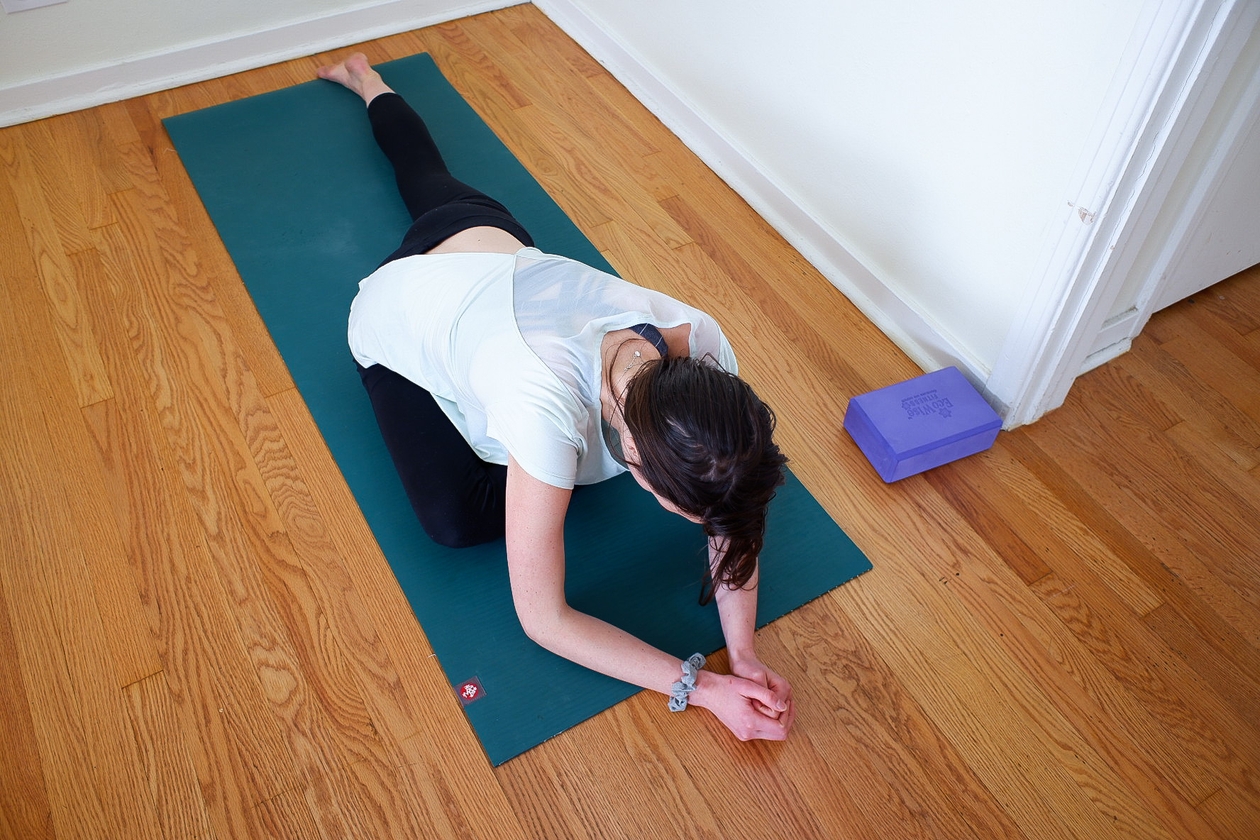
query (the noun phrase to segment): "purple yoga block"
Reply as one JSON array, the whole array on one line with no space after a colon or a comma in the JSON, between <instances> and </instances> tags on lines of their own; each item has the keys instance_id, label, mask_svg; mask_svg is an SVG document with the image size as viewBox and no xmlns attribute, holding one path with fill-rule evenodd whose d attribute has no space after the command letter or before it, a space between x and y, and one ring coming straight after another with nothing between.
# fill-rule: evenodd
<instances>
[{"instance_id":1,"label":"purple yoga block","mask_svg":"<svg viewBox=\"0 0 1260 840\"><path fill-rule=\"evenodd\" d=\"M1000 417L954 366L854 397L850 402L844 420L844 426L883 479L892 482L987 449L993 444L1001 425Z\"/></svg>"}]
</instances>

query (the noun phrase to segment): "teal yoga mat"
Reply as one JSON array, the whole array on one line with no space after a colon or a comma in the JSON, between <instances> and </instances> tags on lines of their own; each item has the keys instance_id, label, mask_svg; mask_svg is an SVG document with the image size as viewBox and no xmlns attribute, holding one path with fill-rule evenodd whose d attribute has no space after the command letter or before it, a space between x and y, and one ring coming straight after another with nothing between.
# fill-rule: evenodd
<instances>
[{"instance_id":1,"label":"teal yoga mat","mask_svg":"<svg viewBox=\"0 0 1260 840\"><path fill-rule=\"evenodd\" d=\"M454 688L475 680L482 691L464 710L495 766L639 691L546 652L525 637L512 608L503 542L462 550L445 549L429 541L416 521L380 437L346 345L346 316L359 281L396 247L409 222L386 160L376 147L359 98L332 83L316 81L164 120L175 146L300 390ZM724 646L716 609L696 604L704 563L704 536L698 527L665 512L629 476L576 492L566 524L567 596L574 606L613 623L680 657ZM424 116L453 173L504 202L533 234L539 247L611 271L611 267L444 78L427 54L379 66L382 76ZM794 476L771 505L757 620L764 625L871 568L868 561Z\"/></svg>"}]
</instances>

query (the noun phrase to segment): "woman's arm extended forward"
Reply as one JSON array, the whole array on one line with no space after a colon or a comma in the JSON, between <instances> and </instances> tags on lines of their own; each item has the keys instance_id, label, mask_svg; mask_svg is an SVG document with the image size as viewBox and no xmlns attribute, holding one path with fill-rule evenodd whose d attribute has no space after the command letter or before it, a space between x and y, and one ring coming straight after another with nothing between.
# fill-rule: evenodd
<instances>
[{"instance_id":1,"label":"woman's arm extended forward","mask_svg":"<svg viewBox=\"0 0 1260 840\"><path fill-rule=\"evenodd\" d=\"M672 684L683 676L680 660L601 620L570 608L565 600L563 525L571 491L555 488L530 476L512 459L508 468L506 536L509 570L514 605L526 634L549 651L608 676L668 695ZM782 740L790 727L790 704L780 700L769 682L701 670L689 704L710 709L739 739L763 738Z\"/></svg>"},{"instance_id":2,"label":"woman's arm extended forward","mask_svg":"<svg viewBox=\"0 0 1260 840\"><path fill-rule=\"evenodd\" d=\"M774 703L761 705L757 708L762 714L776 718L783 724L785 737L794 720L795 714L790 684L761 662L755 650L755 638L757 603L760 568L759 563L750 580L741 588L735 589L715 583L714 599L717 605L726 642L731 670L733 674L768 688L773 693ZM721 539L710 540L710 568L715 570L725 546Z\"/></svg>"}]
</instances>

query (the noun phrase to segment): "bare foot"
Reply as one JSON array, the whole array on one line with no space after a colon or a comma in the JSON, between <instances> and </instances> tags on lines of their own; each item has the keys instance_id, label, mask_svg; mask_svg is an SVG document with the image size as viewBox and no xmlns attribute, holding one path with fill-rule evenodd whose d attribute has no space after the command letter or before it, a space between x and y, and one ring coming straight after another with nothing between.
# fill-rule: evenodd
<instances>
[{"instance_id":1,"label":"bare foot","mask_svg":"<svg viewBox=\"0 0 1260 840\"><path fill-rule=\"evenodd\" d=\"M367 104L375 97L381 93L393 91L383 81L380 76L370 65L365 55L361 53L355 53L337 64L320 67L317 71L317 77L340 84L362 97Z\"/></svg>"}]
</instances>

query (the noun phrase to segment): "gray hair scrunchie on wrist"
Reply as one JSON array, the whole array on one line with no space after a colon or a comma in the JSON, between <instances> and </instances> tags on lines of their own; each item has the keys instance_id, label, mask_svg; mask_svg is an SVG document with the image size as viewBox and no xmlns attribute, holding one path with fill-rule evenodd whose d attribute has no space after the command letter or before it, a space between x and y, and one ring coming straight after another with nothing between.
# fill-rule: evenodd
<instances>
[{"instance_id":1,"label":"gray hair scrunchie on wrist","mask_svg":"<svg viewBox=\"0 0 1260 840\"><path fill-rule=\"evenodd\" d=\"M682 663L683 676L681 680L672 684L668 706L670 712L677 712L685 710L688 704L688 697L696 688L697 673L705 664L705 657L699 653L695 653Z\"/></svg>"}]
</instances>

